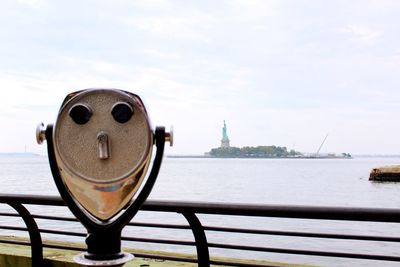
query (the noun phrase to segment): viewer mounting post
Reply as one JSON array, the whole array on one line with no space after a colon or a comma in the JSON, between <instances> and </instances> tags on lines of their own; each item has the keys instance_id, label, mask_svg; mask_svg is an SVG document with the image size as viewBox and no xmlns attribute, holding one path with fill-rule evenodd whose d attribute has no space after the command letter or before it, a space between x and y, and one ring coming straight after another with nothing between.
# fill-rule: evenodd
<instances>
[{"instance_id":1,"label":"viewer mounting post","mask_svg":"<svg viewBox=\"0 0 400 267\"><path fill-rule=\"evenodd\" d=\"M39 124L36 131L37 143L47 140L48 157L53 177L61 196L74 215L78 218L88 231L86 240L87 252L77 255L74 259L77 263L87 266L120 266L133 259L133 254L121 252L121 231L137 212L150 193L155 182L161 165L165 142L173 143L173 132L166 133L164 127L158 127L153 131L144 105L139 96L125 91L114 89L87 89L68 94L62 104L55 125L50 124L45 128L43 123ZM150 172L146 179L146 174L149 167L154 144L157 148Z\"/></svg>"}]
</instances>

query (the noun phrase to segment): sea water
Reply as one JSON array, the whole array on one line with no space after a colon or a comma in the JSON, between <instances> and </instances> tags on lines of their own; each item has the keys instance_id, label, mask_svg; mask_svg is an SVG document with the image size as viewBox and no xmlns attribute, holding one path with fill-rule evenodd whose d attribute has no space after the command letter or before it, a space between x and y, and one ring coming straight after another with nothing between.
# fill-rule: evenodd
<instances>
[{"instance_id":1,"label":"sea water","mask_svg":"<svg viewBox=\"0 0 400 267\"><path fill-rule=\"evenodd\" d=\"M165 158L158 179L149 199L156 200L262 204L327 206L393 208L400 208L400 183L373 183L368 180L371 169L375 167L400 163L400 158L309 159L221 159L199 158ZM232 218L227 221L218 216L200 216L205 224L274 230L299 231L369 235L400 236L400 227L395 224L387 224L383 227L375 223L368 223L269 218ZM59 195L50 172L47 156L12 156L0 156L0 194ZM387 242L366 242L335 240L271 236L231 235L226 239L222 233L207 233L210 242L226 242L271 247L349 252L369 254L384 254L400 256L400 246ZM325 258L268 253L252 253L240 251L229 251L218 249L211 249L211 255L236 256L287 262L311 264L326 266L381 266L396 266L395 263ZM155 222L185 222L177 216L140 212L135 220L149 220ZM167 238L171 239L171 234L164 230L132 230L127 234L136 236L144 233L148 237ZM39 220L38 224L46 228L59 229L64 227L63 222L53 222L49 225ZM45 212L61 216L70 213L65 208ZM84 231L78 222L75 226L68 226L71 231ZM160 249L153 244L136 244L147 249ZM33 207L34 212L39 213L39 207ZM182 238L191 239L190 234ZM175 249L169 245L166 249Z\"/></svg>"}]
</instances>

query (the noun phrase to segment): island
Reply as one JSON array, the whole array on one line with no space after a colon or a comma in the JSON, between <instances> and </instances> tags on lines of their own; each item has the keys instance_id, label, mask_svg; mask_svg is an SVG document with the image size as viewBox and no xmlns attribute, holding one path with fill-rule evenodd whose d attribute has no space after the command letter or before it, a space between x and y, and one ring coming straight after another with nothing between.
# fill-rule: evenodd
<instances>
[{"instance_id":1,"label":"island","mask_svg":"<svg viewBox=\"0 0 400 267\"><path fill-rule=\"evenodd\" d=\"M304 154L293 149L288 150L285 146L266 145L238 147L230 146L230 141L227 132L227 125L224 119L223 123L221 145L217 148L213 148L208 152L205 153L204 157L229 158L308 158L312 159L331 158L353 158L349 153L343 153L339 155L333 154L320 154L319 152L322 146L325 141L327 136L325 138L323 142L316 153L308 154Z\"/></svg>"},{"instance_id":2,"label":"island","mask_svg":"<svg viewBox=\"0 0 400 267\"><path fill-rule=\"evenodd\" d=\"M210 149L212 150L205 154L213 157L235 157L258 158L272 158L295 157L302 157L303 154L294 150L288 151L286 147L275 146L274 145L270 146L262 146L252 147L248 146L240 148L238 147L222 147Z\"/></svg>"}]
</instances>

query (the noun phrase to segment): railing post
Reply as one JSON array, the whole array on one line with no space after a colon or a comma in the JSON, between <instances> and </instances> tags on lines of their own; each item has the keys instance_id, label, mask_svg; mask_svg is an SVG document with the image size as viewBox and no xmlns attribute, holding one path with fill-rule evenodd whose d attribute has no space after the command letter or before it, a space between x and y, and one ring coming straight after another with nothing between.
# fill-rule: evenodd
<instances>
[{"instance_id":1,"label":"railing post","mask_svg":"<svg viewBox=\"0 0 400 267\"><path fill-rule=\"evenodd\" d=\"M43 248L42 241L39 229L33 217L30 213L22 204L14 202L9 202L8 204L17 211L24 221L27 227L30 239L31 245L31 251L32 267L44 267L43 256Z\"/></svg>"},{"instance_id":2,"label":"railing post","mask_svg":"<svg viewBox=\"0 0 400 267\"><path fill-rule=\"evenodd\" d=\"M203 227L200 221L194 213L191 213L185 212L181 214L186 218L190 226L195 239L197 254L198 262L198 266L201 267L209 267L210 265L210 260L207 240L205 232Z\"/></svg>"}]
</instances>

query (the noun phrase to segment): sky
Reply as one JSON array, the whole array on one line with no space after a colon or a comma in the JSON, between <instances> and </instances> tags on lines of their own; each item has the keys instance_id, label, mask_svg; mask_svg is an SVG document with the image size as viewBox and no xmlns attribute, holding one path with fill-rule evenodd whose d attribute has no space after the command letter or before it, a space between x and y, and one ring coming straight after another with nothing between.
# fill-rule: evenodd
<instances>
[{"instance_id":1,"label":"sky","mask_svg":"<svg viewBox=\"0 0 400 267\"><path fill-rule=\"evenodd\" d=\"M0 12L0 120L2 126L0 152L24 152L45 153L46 147L35 144L35 129L39 122L54 123L61 103L68 93L87 88L118 88L136 93L144 99L153 126L174 126L175 146L167 149L166 154L202 154L220 145L224 119L228 128L228 134L232 146L278 145L304 152L316 152L324 137L329 134L321 152L361 154L400 154L400 1L363 1L239 0L203 1L135 0L97 1L4 0Z\"/></svg>"}]
</instances>

